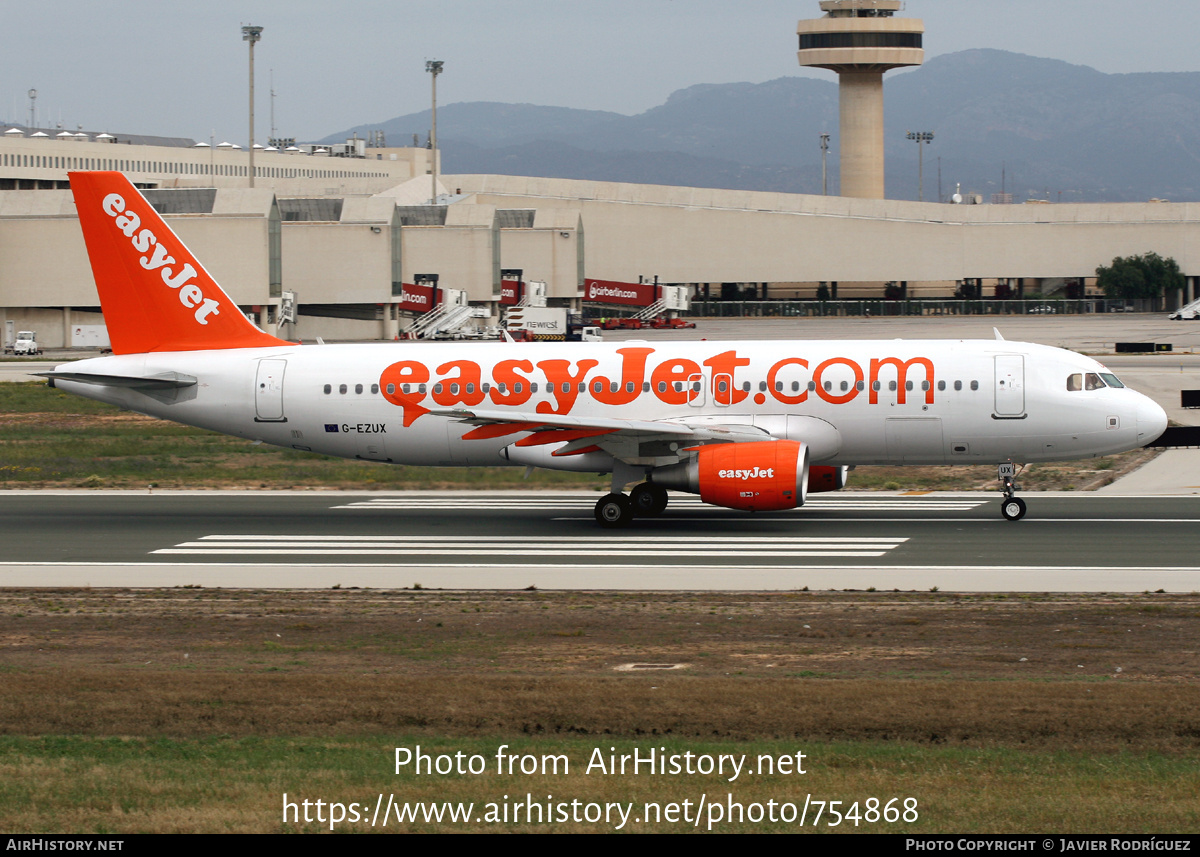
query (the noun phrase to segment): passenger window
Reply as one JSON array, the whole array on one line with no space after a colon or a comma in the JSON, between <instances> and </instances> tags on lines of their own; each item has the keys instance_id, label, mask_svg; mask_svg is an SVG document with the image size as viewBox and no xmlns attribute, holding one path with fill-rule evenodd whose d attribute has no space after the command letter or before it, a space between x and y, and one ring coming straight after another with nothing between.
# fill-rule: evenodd
<instances>
[{"instance_id":1,"label":"passenger window","mask_svg":"<svg viewBox=\"0 0 1200 857\"><path fill-rule=\"evenodd\" d=\"M906 391L912 391L914 386L912 381L906 381L905 386Z\"/></svg>"},{"instance_id":2,"label":"passenger window","mask_svg":"<svg viewBox=\"0 0 1200 857\"><path fill-rule=\"evenodd\" d=\"M327 395L332 393L332 388L330 384L326 384L323 389L323 393Z\"/></svg>"},{"instance_id":3,"label":"passenger window","mask_svg":"<svg viewBox=\"0 0 1200 857\"><path fill-rule=\"evenodd\" d=\"M402 392L406 394L410 393L410 389L411 385L409 384L403 384L402 387ZM391 385L389 385L389 392L395 392L391 389Z\"/></svg>"},{"instance_id":4,"label":"passenger window","mask_svg":"<svg viewBox=\"0 0 1200 857\"><path fill-rule=\"evenodd\" d=\"M828 381L825 381L823 385L824 389L827 391L831 391L832 389L832 382Z\"/></svg>"},{"instance_id":5,"label":"passenger window","mask_svg":"<svg viewBox=\"0 0 1200 857\"><path fill-rule=\"evenodd\" d=\"M633 393L635 389L635 386L634 382L626 382L626 393Z\"/></svg>"},{"instance_id":6,"label":"passenger window","mask_svg":"<svg viewBox=\"0 0 1200 857\"><path fill-rule=\"evenodd\" d=\"M944 381L939 381L938 384L938 390L941 391L945 391L946 389L946 382Z\"/></svg>"},{"instance_id":7,"label":"passenger window","mask_svg":"<svg viewBox=\"0 0 1200 857\"><path fill-rule=\"evenodd\" d=\"M538 382L531 382L530 387L531 392L536 393L538 390ZM520 390L516 391L520 393Z\"/></svg>"},{"instance_id":8,"label":"passenger window","mask_svg":"<svg viewBox=\"0 0 1200 857\"><path fill-rule=\"evenodd\" d=\"M603 389L603 383L596 381L593 385L593 392L601 392Z\"/></svg>"},{"instance_id":9,"label":"passenger window","mask_svg":"<svg viewBox=\"0 0 1200 857\"><path fill-rule=\"evenodd\" d=\"M361 395L364 389L362 384L355 384L355 393Z\"/></svg>"},{"instance_id":10,"label":"passenger window","mask_svg":"<svg viewBox=\"0 0 1200 857\"><path fill-rule=\"evenodd\" d=\"M816 390L816 385L815 381L809 381L807 386L808 392L812 392Z\"/></svg>"},{"instance_id":11,"label":"passenger window","mask_svg":"<svg viewBox=\"0 0 1200 857\"><path fill-rule=\"evenodd\" d=\"M718 382L717 388L719 392L727 392L728 386L727 382L724 379Z\"/></svg>"},{"instance_id":12,"label":"passenger window","mask_svg":"<svg viewBox=\"0 0 1200 857\"><path fill-rule=\"evenodd\" d=\"M856 380L855 389L860 392L865 389L865 382L861 380L857 381Z\"/></svg>"},{"instance_id":13,"label":"passenger window","mask_svg":"<svg viewBox=\"0 0 1200 857\"><path fill-rule=\"evenodd\" d=\"M792 392L794 393L800 391L800 383L793 380L792 385Z\"/></svg>"},{"instance_id":14,"label":"passenger window","mask_svg":"<svg viewBox=\"0 0 1200 857\"><path fill-rule=\"evenodd\" d=\"M339 394L345 394L348 392L348 388L346 384L340 384L339 387Z\"/></svg>"},{"instance_id":15,"label":"passenger window","mask_svg":"<svg viewBox=\"0 0 1200 857\"><path fill-rule=\"evenodd\" d=\"M977 391L979 388L979 382L973 379L970 383L970 389L973 391Z\"/></svg>"},{"instance_id":16,"label":"passenger window","mask_svg":"<svg viewBox=\"0 0 1200 857\"><path fill-rule=\"evenodd\" d=\"M372 384L370 390L371 390L371 394L376 395L379 393L379 388L378 384Z\"/></svg>"},{"instance_id":17,"label":"passenger window","mask_svg":"<svg viewBox=\"0 0 1200 857\"><path fill-rule=\"evenodd\" d=\"M523 384L519 382L515 382L513 386L514 393L519 394L523 392Z\"/></svg>"},{"instance_id":18,"label":"passenger window","mask_svg":"<svg viewBox=\"0 0 1200 857\"><path fill-rule=\"evenodd\" d=\"M764 381L760 381L759 386L760 392L767 392L767 383Z\"/></svg>"},{"instance_id":19,"label":"passenger window","mask_svg":"<svg viewBox=\"0 0 1200 857\"><path fill-rule=\"evenodd\" d=\"M1082 373L1075 373L1068 376L1066 388L1069 391L1073 392L1082 390L1082 384L1083 378Z\"/></svg>"},{"instance_id":20,"label":"passenger window","mask_svg":"<svg viewBox=\"0 0 1200 857\"><path fill-rule=\"evenodd\" d=\"M877 392L881 390L881 383L877 380L872 383L872 389Z\"/></svg>"},{"instance_id":21,"label":"passenger window","mask_svg":"<svg viewBox=\"0 0 1200 857\"><path fill-rule=\"evenodd\" d=\"M889 381L889 391L893 392L897 391L898 386L896 381Z\"/></svg>"},{"instance_id":22,"label":"passenger window","mask_svg":"<svg viewBox=\"0 0 1200 857\"><path fill-rule=\"evenodd\" d=\"M443 384L439 382L433 386L433 392L436 394L441 394L443 391Z\"/></svg>"},{"instance_id":23,"label":"passenger window","mask_svg":"<svg viewBox=\"0 0 1200 857\"><path fill-rule=\"evenodd\" d=\"M662 381L658 382L658 392L663 393L667 391L667 383Z\"/></svg>"},{"instance_id":24,"label":"passenger window","mask_svg":"<svg viewBox=\"0 0 1200 857\"><path fill-rule=\"evenodd\" d=\"M642 387L642 391L646 393L651 392L651 385L649 381L644 381Z\"/></svg>"},{"instance_id":25,"label":"passenger window","mask_svg":"<svg viewBox=\"0 0 1200 857\"><path fill-rule=\"evenodd\" d=\"M929 381L927 380L922 382L921 389L924 391L929 391L931 386Z\"/></svg>"},{"instance_id":26,"label":"passenger window","mask_svg":"<svg viewBox=\"0 0 1200 857\"><path fill-rule=\"evenodd\" d=\"M954 391L962 391L962 382L957 379L954 383Z\"/></svg>"},{"instance_id":27,"label":"passenger window","mask_svg":"<svg viewBox=\"0 0 1200 857\"><path fill-rule=\"evenodd\" d=\"M610 393L616 393L620 388L619 382L614 381L610 383Z\"/></svg>"},{"instance_id":28,"label":"passenger window","mask_svg":"<svg viewBox=\"0 0 1200 857\"><path fill-rule=\"evenodd\" d=\"M752 386L750 382L745 381L742 386L743 391L749 392Z\"/></svg>"}]
</instances>

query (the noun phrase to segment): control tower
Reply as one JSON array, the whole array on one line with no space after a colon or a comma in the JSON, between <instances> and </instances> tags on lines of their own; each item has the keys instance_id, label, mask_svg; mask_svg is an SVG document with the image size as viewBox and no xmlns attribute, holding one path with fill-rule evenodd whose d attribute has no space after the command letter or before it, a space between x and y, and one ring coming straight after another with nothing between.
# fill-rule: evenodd
<instances>
[{"instance_id":1,"label":"control tower","mask_svg":"<svg viewBox=\"0 0 1200 857\"><path fill-rule=\"evenodd\" d=\"M799 65L831 69L839 74L839 136L842 197L884 198L884 140L883 73L893 68L920 65L923 61L923 22L918 19L893 17L903 6L901 0L820 0L823 18L799 21Z\"/></svg>"}]
</instances>

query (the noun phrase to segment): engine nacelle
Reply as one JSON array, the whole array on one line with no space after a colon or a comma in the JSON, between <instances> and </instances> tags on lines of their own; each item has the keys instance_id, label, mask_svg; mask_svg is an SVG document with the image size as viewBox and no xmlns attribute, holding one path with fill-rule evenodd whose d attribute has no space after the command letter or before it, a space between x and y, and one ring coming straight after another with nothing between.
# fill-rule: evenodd
<instances>
[{"instance_id":1,"label":"engine nacelle","mask_svg":"<svg viewBox=\"0 0 1200 857\"><path fill-rule=\"evenodd\" d=\"M841 466L814 465L809 468L809 476L807 486L807 493L818 493L843 489L847 483L849 467Z\"/></svg>"},{"instance_id":2,"label":"engine nacelle","mask_svg":"<svg viewBox=\"0 0 1200 857\"><path fill-rule=\"evenodd\" d=\"M724 507L752 511L784 510L804 505L809 479L809 451L806 444L797 441L780 440L771 441L707 445L699 449L695 457L678 464L652 470L651 480L662 487L698 494L704 502Z\"/></svg>"}]
</instances>

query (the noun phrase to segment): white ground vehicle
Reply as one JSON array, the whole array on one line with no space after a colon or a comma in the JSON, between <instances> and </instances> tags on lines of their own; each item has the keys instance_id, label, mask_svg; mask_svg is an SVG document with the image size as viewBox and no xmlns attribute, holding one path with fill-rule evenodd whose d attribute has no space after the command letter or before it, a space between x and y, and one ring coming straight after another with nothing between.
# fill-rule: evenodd
<instances>
[{"instance_id":1,"label":"white ground vehicle","mask_svg":"<svg viewBox=\"0 0 1200 857\"><path fill-rule=\"evenodd\" d=\"M5 353L11 353L17 356L38 355L43 353L36 340L36 332L32 331L19 331L15 340L11 346L5 348Z\"/></svg>"}]
</instances>

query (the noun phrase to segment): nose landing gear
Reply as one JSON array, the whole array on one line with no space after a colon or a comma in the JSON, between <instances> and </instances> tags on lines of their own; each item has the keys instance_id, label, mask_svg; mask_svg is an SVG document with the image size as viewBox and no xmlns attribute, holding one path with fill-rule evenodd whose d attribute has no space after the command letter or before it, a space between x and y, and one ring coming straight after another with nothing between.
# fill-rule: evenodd
<instances>
[{"instance_id":1,"label":"nose landing gear","mask_svg":"<svg viewBox=\"0 0 1200 857\"><path fill-rule=\"evenodd\" d=\"M1001 513L1006 520L1015 522L1023 518L1027 510L1026 504L1021 498L1014 496L1017 489L1016 479L1017 467L1010 461L998 465L998 478L1002 484L1003 497L1001 507Z\"/></svg>"}]
</instances>

